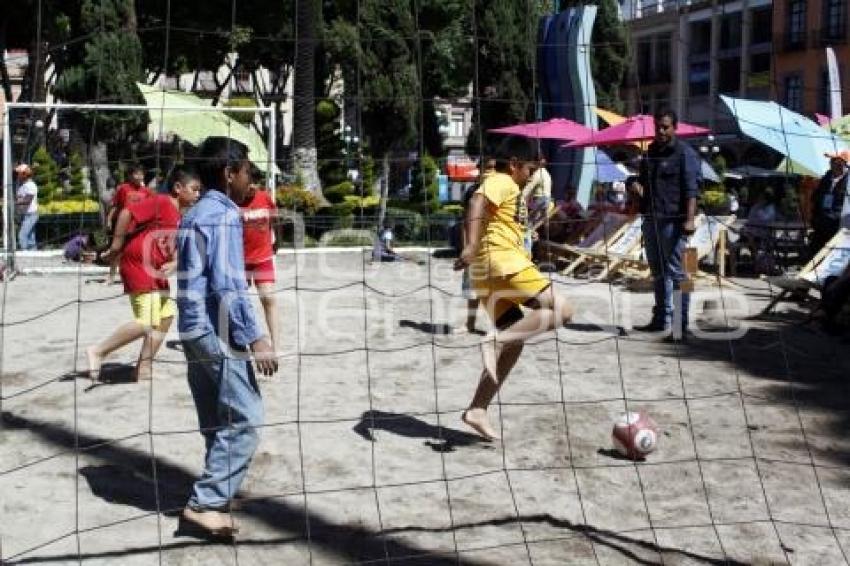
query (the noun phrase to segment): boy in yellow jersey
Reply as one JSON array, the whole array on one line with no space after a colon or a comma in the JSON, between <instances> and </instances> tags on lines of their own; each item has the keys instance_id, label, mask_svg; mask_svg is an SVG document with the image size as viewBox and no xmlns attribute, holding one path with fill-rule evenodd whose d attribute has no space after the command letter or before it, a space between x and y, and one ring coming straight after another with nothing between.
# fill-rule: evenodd
<instances>
[{"instance_id":1,"label":"boy in yellow jersey","mask_svg":"<svg viewBox=\"0 0 850 566\"><path fill-rule=\"evenodd\" d=\"M468 236L464 249L455 263L455 271L470 267L472 284L497 330L482 342L484 368L472 401L462 417L463 421L486 439L493 440L501 438L488 420L487 409L521 354L526 339L561 326L572 318L573 310L566 300L552 289L550 281L537 270L523 244L525 221L521 190L538 166L536 143L527 138L507 137L496 151L496 171L487 177L471 199L466 227ZM531 310L528 314L522 313L521 305Z\"/></svg>"}]
</instances>

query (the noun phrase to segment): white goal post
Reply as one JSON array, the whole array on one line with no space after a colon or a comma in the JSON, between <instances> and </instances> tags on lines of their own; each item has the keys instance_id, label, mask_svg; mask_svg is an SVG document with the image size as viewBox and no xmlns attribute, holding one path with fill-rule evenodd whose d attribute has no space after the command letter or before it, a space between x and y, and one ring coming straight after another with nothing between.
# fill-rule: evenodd
<instances>
[{"instance_id":1,"label":"white goal post","mask_svg":"<svg viewBox=\"0 0 850 566\"><path fill-rule=\"evenodd\" d=\"M10 102L5 105L2 116L3 138L2 160L3 166L3 259L7 265L13 265L16 245L15 236L15 196L13 170L11 114L14 110L27 109L48 111L52 110L123 111L133 111L154 112L159 111L180 112L236 112L269 115L269 133L266 140L267 148L267 159L265 165L268 186L274 189L277 175L275 134L277 127L277 117L273 107L266 107L162 106L109 104L79 104L55 102L40 103ZM156 138L161 138L165 132L161 127Z\"/></svg>"}]
</instances>

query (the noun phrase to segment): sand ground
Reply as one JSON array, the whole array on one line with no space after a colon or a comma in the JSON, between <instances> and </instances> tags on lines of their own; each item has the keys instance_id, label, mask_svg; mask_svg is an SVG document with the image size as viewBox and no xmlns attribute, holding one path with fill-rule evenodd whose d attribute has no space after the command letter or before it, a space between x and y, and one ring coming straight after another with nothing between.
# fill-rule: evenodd
<instances>
[{"instance_id":1,"label":"sand ground","mask_svg":"<svg viewBox=\"0 0 850 566\"><path fill-rule=\"evenodd\" d=\"M155 380L139 384L126 382L138 345L116 353L105 373L110 384L95 386L73 373L86 367L81 351L130 317L121 288L88 281L92 275L21 276L3 287L0 463L0 559L5 564L388 564L656 564L749 563L844 564L850 548L850 485L846 344L800 324L801 315L783 305L780 316L743 321L763 307L771 289L751 279L722 289L704 284L693 308L697 319L712 334L681 347L660 343L630 331L623 337L611 326L645 323L652 296L619 287L555 277L554 286L574 300L579 313L574 325L529 343L493 411L505 441L482 443L459 422L481 369L477 337L442 333L464 318L459 279L449 260L421 257L425 263L367 265L358 251L284 256L279 265L279 311L282 319L281 372L262 383L267 423L236 514L242 531L234 546L175 536L176 516L201 465L203 447L185 375L184 359L173 330L155 365ZM662 429L658 451L637 465L611 453L611 424L627 406L648 410ZM725 304L731 326L747 331L743 338L721 339L719 311L701 312L706 298Z\"/></svg>"}]
</instances>

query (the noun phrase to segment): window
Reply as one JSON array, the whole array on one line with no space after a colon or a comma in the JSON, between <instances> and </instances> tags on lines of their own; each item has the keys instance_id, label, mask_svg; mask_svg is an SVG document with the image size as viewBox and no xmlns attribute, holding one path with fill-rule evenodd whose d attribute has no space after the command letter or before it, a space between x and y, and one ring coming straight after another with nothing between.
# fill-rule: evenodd
<instances>
[{"instance_id":1,"label":"window","mask_svg":"<svg viewBox=\"0 0 850 566\"><path fill-rule=\"evenodd\" d=\"M802 112L803 82L801 75L790 75L785 78L784 84L785 90L785 105L788 109L799 112Z\"/></svg>"},{"instance_id":2,"label":"window","mask_svg":"<svg viewBox=\"0 0 850 566\"><path fill-rule=\"evenodd\" d=\"M754 9L751 13L751 44L756 45L766 43L770 43L772 40L773 25L772 18L772 8L765 9Z\"/></svg>"},{"instance_id":3,"label":"window","mask_svg":"<svg viewBox=\"0 0 850 566\"><path fill-rule=\"evenodd\" d=\"M711 34L711 22L709 20L690 23L690 55L708 54L710 52Z\"/></svg>"},{"instance_id":4,"label":"window","mask_svg":"<svg viewBox=\"0 0 850 566\"><path fill-rule=\"evenodd\" d=\"M726 15L721 19L720 34L721 32L720 45L720 49L728 49L739 48L741 45L741 12Z\"/></svg>"},{"instance_id":5,"label":"window","mask_svg":"<svg viewBox=\"0 0 850 566\"><path fill-rule=\"evenodd\" d=\"M647 40L641 40L637 46L637 56L638 78L641 83L647 84L652 82L651 75L652 56L651 43Z\"/></svg>"},{"instance_id":6,"label":"window","mask_svg":"<svg viewBox=\"0 0 850 566\"><path fill-rule=\"evenodd\" d=\"M790 0L788 11L787 34L788 44L794 46L803 44L805 42L806 20L806 0Z\"/></svg>"},{"instance_id":7,"label":"window","mask_svg":"<svg viewBox=\"0 0 850 566\"><path fill-rule=\"evenodd\" d=\"M739 57L732 57L718 60L719 67L718 78L718 89L721 94L730 94L734 95L739 92L740 82L740 76L741 70Z\"/></svg>"},{"instance_id":8,"label":"window","mask_svg":"<svg viewBox=\"0 0 850 566\"><path fill-rule=\"evenodd\" d=\"M710 86L710 63L706 62L697 63L691 64L689 70L689 94L693 96L696 95L705 95L709 94Z\"/></svg>"},{"instance_id":9,"label":"window","mask_svg":"<svg viewBox=\"0 0 850 566\"><path fill-rule=\"evenodd\" d=\"M828 69L824 68L820 74L818 93L818 97L817 112L828 115L830 114L830 86Z\"/></svg>"},{"instance_id":10,"label":"window","mask_svg":"<svg viewBox=\"0 0 850 566\"><path fill-rule=\"evenodd\" d=\"M449 137L463 137L465 134L465 122L463 113L459 112L453 112L450 119L449 124Z\"/></svg>"},{"instance_id":11,"label":"window","mask_svg":"<svg viewBox=\"0 0 850 566\"><path fill-rule=\"evenodd\" d=\"M830 41L831 40L844 39L846 36L846 12L847 0L823 0L824 14L824 23L823 27L824 31L824 40Z\"/></svg>"},{"instance_id":12,"label":"window","mask_svg":"<svg viewBox=\"0 0 850 566\"><path fill-rule=\"evenodd\" d=\"M659 36L656 46L655 74L656 78L659 82L668 82L671 78L671 37L668 35Z\"/></svg>"}]
</instances>

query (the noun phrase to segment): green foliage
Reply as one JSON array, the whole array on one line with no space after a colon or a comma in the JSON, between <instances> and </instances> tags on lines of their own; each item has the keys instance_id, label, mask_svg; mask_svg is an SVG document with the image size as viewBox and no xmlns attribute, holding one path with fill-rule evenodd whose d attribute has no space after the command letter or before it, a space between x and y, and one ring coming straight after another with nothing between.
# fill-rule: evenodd
<instances>
[{"instance_id":1,"label":"green foliage","mask_svg":"<svg viewBox=\"0 0 850 566\"><path fill-rule=\"evenodd\" d=\"M328 201L334 204L340 203L346 200L346 197L355 195L355 187L353 183L349 181L344 181L340 183L324 189L324 194Z\"/></svg>"},{"instance_id":2,"label":"green foliage","mask_svg":"<svg viewBox=\"0 0 850 566\"><path fill-rule=\"evenodd\" d=\"M396 240L405 240L409 241L418 239L425 225L424 220L421 214L408 210L397 208L387 208L385 222L386 226L390 227L393 231Z\"/></svg>"},{"instance_id":3,"label":"green foliage","mask_svg":"<svg viewBox=\"0 0 850 566\"><path fill-rule=\"evenodd\" d=\"M446 204L439 209L441 213L455 217L459 217L463 215L463 206L460 204Z\"/></svg>"},{"instance_id":4,"label":"green foliage","mask_svg":"<svg viewBox=\"0 0 850 566\"><path fill-rule=\"evenodd\" d=\"M353 212L356 214L371 215L377 214L380 203L380 199L377 195L362 197L351 195L353 196L346 196L344 200L350 203L354 206Z\"/></svg>"},{"instance_id":5,"label":"green foliage","mask_svg":"<svg viewBox=\"0 0 850 566\"><path fill-rule=\"evenodd\" d=\"M44 215L68 214L95 213L99 211L99 205L97 201L91 199L75 198L67 199L55 199L45 204L39 203L39 214Z\"/></svg>"},{"instance_id":6,"label":"green foliage","mask_svg":"<svg viewBox=\"0 0 850 566\"><path fill-rule=\"evenodd\" d=\"M305 189L299 185L284 185L279 187L276 191L276 200L279 207L300 212L308 216L313 216L318 210L320 206L320 202L315 194Z\"/></svg>"},{"instance_id":7,"label":"green foliage","mask_svg":"<svg viewBox=\"0 0 850 566\"><path fill-rule=\"evenodd\" d=\"M67 50L67 64L61 72L54 89L56 96L67 102L83 103L106 102L117 104L144 104L144 99L135 84L145 79L142 63L142 48L135 29L130 24L136 20L132 0L81 0L79 29L74 29L72 33L87 37L87 41L69 46ZM147 112L101 112L80 111L72 113L81 131L94 132L95 141L116 142L126 142L144 133L148 122Z\"/></svg>"},{"instance_id":8,"label":"green foliage","mask_svg":"<svg viewBox=\"0 0 850 566\"><path fill-rule=\"evenodd\" d=\"M529 121L534 118L534 64L536 53L538 13L529 13L529 3L513 0L475 0L475 16L477 41L478 81L474 82L474 96L481 101L474 109L473 124L466 143L467 154L479 155L483 149L480 145L481 133L496 127ZM535 4L535 9L540 10L540 6Z\"/></svg>"},{"instance_id":9,"label":"green foliage","mask_svg":"<svg viewBox=\"0 0 850 566\"><path fill-rule=\"evenodd\" d=\"M241 96L237 97L232 97L224 103L224 108L256 108L257 106L256 102L253 97L245 96ZM244 125L249 125L253 123L257 113L245 112L232 112L225 110L224 113L232 119Z\"/></svg>"},{"instance_id":10,"label":"green foliage","mask_svg":"<svg viewBox=\"0 0 850 566\"><path fill-rule=\"evenodd\" d=\"M727 163L725 159L721 153L717 153L712 156L711 161L711 165L721 178L728 169Z\"/></svg>"},{"instance_id":11,"label":"green foliage","mask_svg":"<svg viewBox=\"0 0 850 566\"><path fill-rule=\"evenodd\" d=\"M77 152L71 152L69 159L70 179L68 193L69 196L82 196L85 192L87 184L86 174L84 170L84 163L81 155Z\"/></svg>"},{"instance_id":12,"label":"green foliage","mask_svg":"<svg viewBox=\"0 0 850 566\"><path fill-rule=\"evenodd\" d=\"M375 191L375 186L377 182L377 178L374 159L369 155L363 155L359 160L361 185L362 189L362 193L364 197L373 195Z\"/></svg>"},{"instance_id":13,"label":"green foliage","mask_svg":"<svg viewBox=\"0 0 850 566\"><path fill-rule=\"evenodd\" d=\"M372 247L375 238L369 233L362 230L349 230L343 229L328 235L324 241L325 245L329 247L346 247L355 246Z\"/></svg>"},{"instance_id":14,"label":"green foliage","mask_svg":"<svg viewBox=\"0 0 850 566\"><path fill-rule=\"evenodd\" d=\"M439 208L438 191L439 190L437 177L438 169L436 162L430 155L424 154L422 159L416 162L412 169L412 175L410 195L410 201L418 205L422 211L427 211L434 212Z\"/></svg>"},{"instance_id":15,"label":"green foliage","mask_svg":"<svg viewBox=\"0 0 850 566\"><path fill-rule=\"evenodd\" d=\"M717 189L713 190L707 190L701 193L701 199L704 206L708 208L719 208L729 203L728 195L721 189Z\"/></svg>"},{"instance_id":16,"label":"green foliage","mask_svg":"<svg viewBox=\"0 0 850 566\"><path fill-rule=\"evenodd\" d=\"M345 149L339 128L340 118L340 110L337 104L329 99L318 100L316 107L315 119L316 137L316 145L319 163L318 167L319 175L323 187L328 187L340 184L347 179ZM326 198L334 202L327 194L324 190Z\"/></svg>"},{"instance_id":17,"label":"green foliage","mask_svg":"<svg viewBox=\"0 0 850 566\"><path fill-rule=\"evenodd\" d=\"M57 164L45 147L41 146L34 152L32 165L33 173L33 180L36 184L38 188L38 199L40 205L47 204L60 193L60 186L58 176L59 169Z\"/></svg>"}]
</instances>

